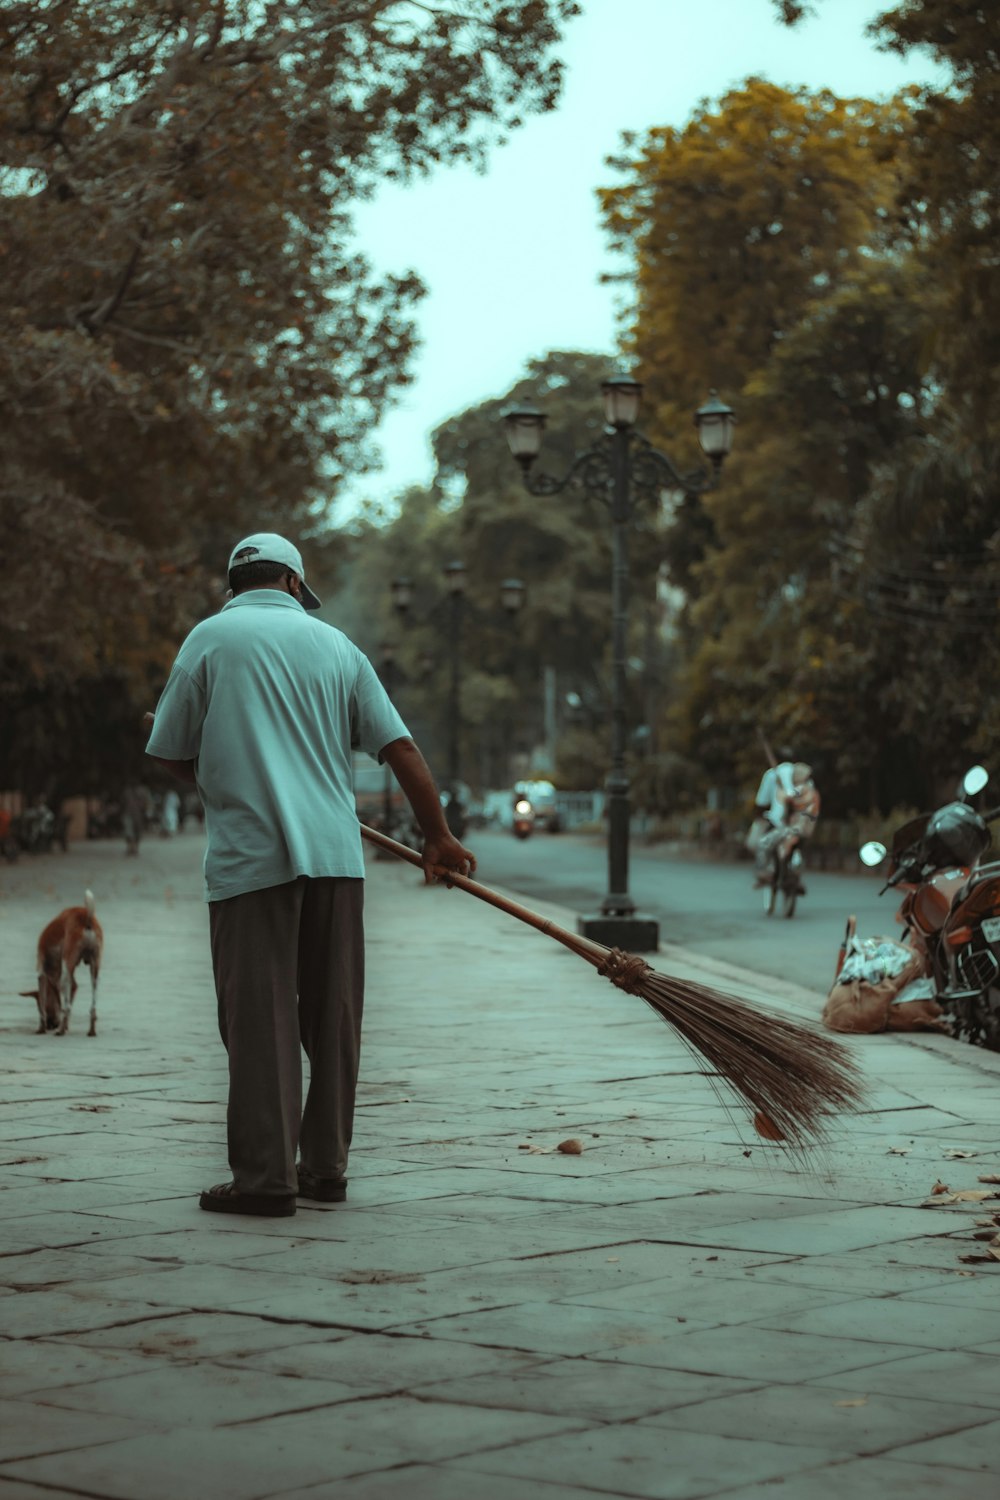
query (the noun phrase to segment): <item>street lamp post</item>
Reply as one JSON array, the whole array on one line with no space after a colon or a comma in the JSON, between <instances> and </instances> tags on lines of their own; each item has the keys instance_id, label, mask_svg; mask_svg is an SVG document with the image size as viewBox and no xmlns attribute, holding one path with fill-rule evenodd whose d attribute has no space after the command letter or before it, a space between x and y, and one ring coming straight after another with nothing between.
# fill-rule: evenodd
<instances>
[{"instance_id":1,"label":"street lamp post","mask_svg":"<svg viewBox=\"0 0 1000 1500\"><path fill-rule=\"evenodd\" d=\"M449 603L450 677L448 704L449 733L448 744L448 776L446 817L453 833L460 837L462 831L452 824L464 822L458 802L458 786L460 778L461 692L461 672L462 634L466 581L466 572L463 562L456 560L445 565L443 570Z\"/></svg>"},{"instance_id":2,"label":"street lamp post","mask_svg":"<svg viewBox=\"0 0 1000 1500\"><path fill-rule=\"evenodd\" d=\"M379 675L388 696L394 700L396 687L396 650L392 641L383 641L379 647L380 660ZM408 578L397 578L392 581L391 590L392 606L400 621L404 620L412 601L412 585ZM393 776L387 761L383 769L382 832L392 834L392 790ZM388 853L379 848L376 852L376 858L392 858Z\"/></svg>"},{"instance_id":3,"label":"street lamp post","mask_svg":"<svg viewBox=\"0 0 1000 1500\"><path fill-rule=\"evenodd\" d=\"M462 699L461 694L463 633L467 606L466 595L467 577L465 565L460 560L453 560L442 568L447 599L447 621L449 640L448 740L445 817L451 830L458 838L464 833L464 814L458 796L461 774ZM510 619L519 612L525 597L525 585L520 579L508 578L500 584L500 603ZM411 580L397 577L392 584L393 605L400 614L410 608L413 592ZM425 666L429 671L434 659L425 660Z\"/></svg>"},{"instance_id":4,"label":"street lamp post","mask_svg":"<svg viewBox=\"0 0 1000 1500\"><path fill-rule=\"evenodd\" d=\"M607 504L612 520L612 680L611 767L608 779L608 889L598 914L579 918L579 931L604 943L638 952L655 951L660 937L656 919L638 915L629 891L629 849L630 803L626 756L627 734L626 687L628 607L628 527L639 504L655 505L662 491L680 489L686 494L700 494L717 484L721 467L732 446L734 414L713 392L694 417L700 443L712 467L683 473L634 429L642 392L642 383L617 375L601 383L607 430L593 446L577 456L562 478L531 470L539 453L546 416L529 404L509 411L504 418L510 451L521 467L523 482L530 493L540 496L553 495L573 486L598 495Z\"/></svg>"},{"instance_id":5,"label":"street lamp post","mask_svg":"<svg viewBox=\"0 0 1000 1500\"><path fill-rule=\"evenodd\" d=\"M500 587L500 604L511 626L522 608L526 597L526 586L522 580L513 577L502 580ZM504 712L500 725L500 753L498 760L501 772L500 781L517 778L509 776L512 770L511 746L513 735L509 716ZM488 762L491 774L495 765L493 750L496 741L492 736L489 742ZM503 669L514 673L514 653L508 650Z\"/></svg>"}]
</instances>

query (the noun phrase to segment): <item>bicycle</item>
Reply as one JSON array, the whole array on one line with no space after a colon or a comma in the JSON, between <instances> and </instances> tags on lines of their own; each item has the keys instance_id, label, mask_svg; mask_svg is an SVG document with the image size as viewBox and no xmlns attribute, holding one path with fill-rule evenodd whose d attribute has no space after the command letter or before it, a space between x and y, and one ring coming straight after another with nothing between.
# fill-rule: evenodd
<instances>
[{"instance_id":1,"label":"bicycle","mask_svg":"<svg viewBox=\"0 0 1000 1500\"><path fill-rule=\"evenodd\" d=\"M794 916L799 895L804 893L800 876L802 861L799 837L794 834L787 834L777 844L770 858L769 877L763 889L765 915L770 916L775 914L780 898L783 918L789 919Z\"/></svg>"}]
</instances>

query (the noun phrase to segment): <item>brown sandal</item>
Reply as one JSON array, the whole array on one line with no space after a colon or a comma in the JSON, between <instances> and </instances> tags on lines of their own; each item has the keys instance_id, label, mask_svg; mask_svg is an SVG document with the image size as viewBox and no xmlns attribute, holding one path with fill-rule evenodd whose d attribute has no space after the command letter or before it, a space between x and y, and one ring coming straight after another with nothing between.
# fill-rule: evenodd
<instances>
[{"instance_id":1,"label":"brown sandal","mask_svg":"<svg viewBox=\"0 0 1000 1500\"><path fill-rule=\"evenodd\" d=\"M202 1193L200 1197L200 1208L207 1211L271 1217L293 1216L296 1211L295 1195L254 1194L242 1193L237 1190L234 1181L216 1185Z\"/></svg>"}]
</instances>

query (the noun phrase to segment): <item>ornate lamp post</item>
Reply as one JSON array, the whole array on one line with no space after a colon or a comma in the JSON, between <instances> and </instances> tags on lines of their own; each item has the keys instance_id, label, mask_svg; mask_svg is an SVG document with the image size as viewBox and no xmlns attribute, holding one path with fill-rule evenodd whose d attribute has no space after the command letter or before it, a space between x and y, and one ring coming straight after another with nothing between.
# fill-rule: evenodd
<instances>
[{"instance_id":1,"label":"ornate lamp post","mask_svg":"<svg viewBox=\"0 0 1000 1500\"><path fill-rule=\"evenodd\" d=\"M447 603L446 619L449 641L449 667L447 779L444 790L448 795L445 813L449 826L458 838L464 832L464 814L457 797L457 789L460 782L460 754L462 719L461 688L463 629L468 604L466 598L467 577L465 565L460 560L454 560L442 567ZM512 619L520 611L525 599L525 585L520 579L508 578L500 584L500 602L506 614ZM393 607L401 616L409 609L413 599L413 587L409 578L396 578L391 585ZM433 668L433 658L425 657L422 664L425 674Z\"/></svg>"},{"instance_id":2,"label":"ornate lamp post","mask_svg":"<svg viewBox=\"0 0 1000 1500\"><path fill-rule=\"evenodd\" d=\"M574 486L597 495L608 506L612 521L612 745L611 770L607 780L609 825L608 848L608 889L597 915L579 918L579 931L602 942L637 952L655 951L659 941L658 924L651 918L638 915L628 889L630 803L626 759L626 666L628 607L628 527L638 505L656 506L662 490L680 489L686 494L700 494L717 484L722 465L733 444L734 414L713 392L693 416L701 446L712 467L683 473L634 429L640 406L642 384L623 375L607 378L601 385L607 429L595 444L577 456L562 478L531 470L540 450L546 417L539 409L527 404L504 414L505 429L512 455L520 465L525 486L533 495L549 496Z\"/></svg>"},{"instance_id":3,"label":"ornate lamp post","mask_svg":"<svg viewBox=\"0 0 1000 1500\"><path fill-rule=\"evenodd\" d=\"M462 632L466 584L466 569L461 561L455 560L445 565L443 571L449 604L450 670L450 685L448 705L449 730L448 747L448 802L445 810L447 821L453 833L460 837L464 829L464 818L457 800L457 790L460 777L461 685L461 660ZM456 828L455 823L461 823L463 828Z\"/></svg>"},{"instance_id":4,"label":"ornate lamp post","mask_svg":"<svg viewBox=\"0 0 1000 1500\"><path fill-rule=\"evenodd\" d=\"M396 687L396 650L392 641L383 641L379 647L380 666L379 674L386 691L390 698L394 699ZM393 609L401 621L405 618L412 600L412 586L408 578L397 578L392 581L391 594ZM392 771L385 763L383 781L382 827L387 834L392 834ZM378 848L375 858L393 858Z\"/></svg>"}]
</instances>

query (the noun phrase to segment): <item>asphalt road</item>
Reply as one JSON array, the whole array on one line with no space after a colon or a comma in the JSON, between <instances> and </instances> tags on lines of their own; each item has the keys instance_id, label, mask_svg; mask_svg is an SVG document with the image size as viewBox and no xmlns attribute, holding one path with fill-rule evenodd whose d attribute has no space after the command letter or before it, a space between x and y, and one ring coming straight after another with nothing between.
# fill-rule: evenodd
<instances>
[{"instance_id":1,"label":"asphalt road","mask_svg":"<svg viewBox=\"0 0 1000 1500\"><path fill-rule=\"evenodd\" d=\"M661 942L671 942L766 975L774 975L824 993L830 985L847 915L856 914L860 935L894 934L896 902L891 891L879 899L880 880L876 876L818 873L805 869L807 895L799 901L794 918L766 917L761 893L753 889L751 865L679 857L632 841L629 888L639 910L659 918ZM486 829L471 831L465 840L480 861L476 877L525 896L555 901L583 913L597 910L606 888L607 860L604 840L587 835L535 833L523 843L502 830Z\"/></svg>"}]
</instances>

